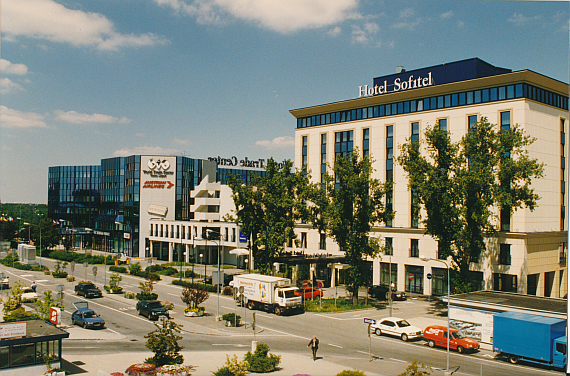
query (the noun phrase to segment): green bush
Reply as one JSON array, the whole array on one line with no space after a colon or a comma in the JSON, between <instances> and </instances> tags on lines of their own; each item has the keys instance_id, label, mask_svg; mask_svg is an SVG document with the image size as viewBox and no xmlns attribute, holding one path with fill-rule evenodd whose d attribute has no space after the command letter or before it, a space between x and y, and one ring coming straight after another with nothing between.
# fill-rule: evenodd
<instances>
[{"instance_id":1,"label":"green bush","mask_svg":"<svg viewBox=\"0 0 570 376\"><path fill-rule=\"evenodd\" d=\"M234 374L231 370L229 366L224 366L213 372L213 375L216 376L234 376Z\"/></svg>"},{"instance_id":2,"label":"green bush","mask_svg":"<svg viewBox=\"0 0 570 376\"><path fill-rule=\"evenodd\" d=\"M66 272L53 272L52 275L54 278L66 278L68 275L68 273Z\"/></svg>"},{"instance_id":3,"label":"green bush","mask_svg":"<svg viewBox=\"0 0 570 376\"><path fill-rule=\"evenodd\" d=\"M172 267L167 267L169 268L165 268L159 273L165 275L170 276L174 275L178 273L178 271Z\"/></svg>"},{"instance_id":4,"label":"green bush","mask_svg":"<svg viewBox=\"0 0 570 376\"><path fill-rule=\"evenodd\" d=\"M194 272L190 270L186 270L184 271L183 272L183 277L186 278L192 278L197 276L198 275Z\"/></svg>"},{"instance_id":5,"label":"green bush","mask_svg":"<svg viewBox=\"0 0 570 376\"><path fill-rule=\"evenodd\" d=\"M113 265L109 267L109 270L113 272L123 273L127 273L127 268L125 267L119 266L115 266Z\"/></svg>"},{"instance_id":6,"label":"green bush","mask_svg":"<svg viewBox=\"0 0 570 376\"><path fill-rule=\"evenodd\" d=\"M334 376L365 376L365 373L361 371L357 370L344 370Z\"/></svg>"},{"instance_id":7,"label":"green bush","mask_svg":"<svg viewBox=\"0 0 570 376\"><path fill-rule=\"evenodd\" d=\"M228 313L223 315L222 316L222 320L231 322L232 326L240 326L240 324L241 316L234 313Z\"/></svg>"},{"instance_id":8,"label":"green bush","mask_svg":"<svg viewBox=\"0 0 570 376\"><path fill-rule=\"evenodd\" d=\"M150 272L155 273L163 270L164 268L159 264L152 264L154 265L147 266L145 269L146 272Z\"/></svg>"},{"instance_id":9,"label":"green bush","mask_svg":"<svg viewBox=\"0 0 570 376\"><path fill-rule=\"evenodd\" d=\"M141 266L139 262L133 264L129 264L128 269L130 274L133 275L138 275L142 270Z\"/></svg>"},{"instance_id":10,"label":"green bush","mask_svg":"<svg viewBox=\"0 0 570 376\"><path fill-rule=\"evenodd\" d=\"M204 288L209 292L215 292L216 290L214 286L205 284L196 283L192 283L187 281L176 279L172 281L172 284L191 288L198 288L196 287Z\"/></svg>"},{"instance_id":11,"label":"green bush","mask_svg":"<svg viewBox=\"0 0 570 376\"><path fill-rule=\"evenodd\" d=\"M136 297L136 299L140 301L151 300L157 300L158 296L158 294L156 293L137 293L135 297Z\"/></svg>"},{"instance_id":12,"label":"green bush","mask_svg":"<svg viewBox=\"0 0 570 376\"><path fill-rule=\"evenodd\" d=\"M259 372L263 373L270 372L274 371L280 363L281 357L273 354L269 354L269 346L263 343L258 343L255 352L252 354L249 350L245 355L244 359L249 365L248 370L254 372Z\"/></svg>"}]
</instances>

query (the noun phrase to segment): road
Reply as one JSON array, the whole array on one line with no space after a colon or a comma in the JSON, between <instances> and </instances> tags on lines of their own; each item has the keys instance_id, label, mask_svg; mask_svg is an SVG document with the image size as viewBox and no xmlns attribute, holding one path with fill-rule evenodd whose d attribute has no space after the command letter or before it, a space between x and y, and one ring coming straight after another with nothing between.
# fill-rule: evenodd
<instances>
[{"instance_id":1,"label":"road","mask_svg":"<svg viewBox=\"0 0 570 376\"><path fill-rule=\"evenodd\" d=\"M308 313L279 316L261 311L251 311L236 305L231 297L219 296L220 314L236 311L247 325L236 328L229 328L215 318L219 299L214 292L204 304L208 315L201 317L184 317L183 304L180 299L182 288L171 284L171 278L165 277L154 287L161 301L169 301L175 304L170 316L183 327L181 344L186 350L235 352L250 350L252 340L268 344L272 352L301 353L307 355L306 345L314 334L320 339L320 355L344 365L366 371L390 375L392 368L401 370L401 364L409 364L413 360L419 360L437 369L446 369L446 350L428 348L422 340L404 342L399 339L383 336L367 335L367 326L362 319L366 317L379 318L388 314L375 309L337 313ZM34 279L37 283L39 295L48 290L57 291L57 285L63 285L65 310L61 322L70 333L70 339L64 341L64 355L103 354L119 351L123 353L146 351L144 335L155 329L155 324L142 316L137 315L134 299L127 299L122 295L104 294L104 298L88 299L89 305L106 320L106 330L91 330L70 326L70 315L73 310L72 302L86 299L74 295L73 288L77 282L69 282L39 273L7 268L0 265L0 269L10 276L10 285L18 278L25 286L29 286ZM475 354L450 353L450 369L460 368L454 375L486 375L493 376L516 375L561 375L562 372L522 365L512 365L503 361L494 360L491 351L481 351ZM418 300L409 300L405 302L394 302L394 314L410 320L421 313L425 316L430 303ZM97 276L93 276L92 266L75 265L75 278L93 280L100 288L103 284L103 266L99 265ZM125 291L138 292L142 278L124 275L121 284ZM53 261L43 258L41 262L53 269ZM256 330L252 331L253 312L255 312ZM78 341L73 338L86 338L90 341ZM4 298L8 292L3 290Z\"/></svg>"}]
</instances>

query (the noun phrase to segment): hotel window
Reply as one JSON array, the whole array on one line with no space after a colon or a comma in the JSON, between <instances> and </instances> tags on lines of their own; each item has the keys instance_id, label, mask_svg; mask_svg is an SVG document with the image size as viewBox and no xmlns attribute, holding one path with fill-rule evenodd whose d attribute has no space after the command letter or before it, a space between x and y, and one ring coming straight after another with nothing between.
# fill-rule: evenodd
<instances>
[{"instance_id":1,"label":"hotel window","mask_svg":"<svg viewBox=\"0 0 570 376\"><path fill-rule=\"evenodd\" d=\"M393 182L393 126L387 126L386 129L386 182ZM393 209L393 191L391 188L386 191L386 211L391 212ZM392 227L392 220L390 218L386 223L387 227Z\"/></svg>"},{"instance_id":2,"label":"hotel window","mask_svg":"<svg viewBox=\"0 0 570 376\"><path fill-rule=\"evenodd\" d=\"M511 121L510 120L510 112L506 111L508 112L501 112L500 115L500 120L501 122L500 129L502 133L510 128Z\"/></svg>"},{"instance_id":3,"label":"hotel window","mask_svg":"<svg viewBox=\"0 0 570 376\"><path fill-rule=\"evenodd\" d=\"M419 240L417 239L411 239L410 242L410 257L414 257L415 258L419 257Z\"/></svg>"},{"instance_id":4,"label":"hotel window","mask_svg":"<svg viewBox=\"0 0 570 376\"><path fill-rule=\"evenodd\" d=\"M471 130L475 128L476 127L477 119L477 115L470 115L472 116L468 116L468 130Z\"/></svg>"},{"instance_id":5,"label":"hotel window","mask_svg":"<svg viewBox=\"0 0 570 376\"><path fill-rule=\"evenodd\" d=\"M393 238L385 238L385 255L389 256L393 256Z\"/></svg>"},{"instance_id":6,"label":"hotel window","mask_svg":"<svg viewBox=\"0 0 570 376\"><path fill-rule=\"evenodd\" d=\"M500 215L501 227L501 231L510 231L511 212L511 208L508 206L504 206L506 207L501 208ZM506 111L500 113L500 132L506 132L510 127L511 122L510 117L510 112ZM510 154L508 152L503 156L506 158L510 158Z\"/></svg>"},{"instance_id":7,"label":"hotel window","mask_svg":"<svg viewBox=\"0 0 570 376\"><path fill-rule=\"evenodd\" d=\"M560 228L563 232L565 228L564 221L565 223L565 210L566 200L565 196L566 181L565 177L566 173L565 164L566 164L565 159L565 120L560 118L560 130L561 134L560 143L561 165L561 199L560 222Z\"/></svg>"},{"instance_id":8,"label":"hotel window","mask_svg":"<svg viewBox=\"0 0 570 376\"><path fill-rule=\"evenodd\" d=\"M411 141L414 142L418 142L419 140L419 122L414 122L412 123L411 124Z\"/></svg>"},{"instance_id":9,"label":"hotel window","mask_svg":"<svg viewBox=\"0 0 570 376\"><path fill-rule=\"evenodd\" d=\"M342 157L353 151L353 131L345 131L341 132L335 132L335 160L338 156Z\"/></svg>"},{"instance_id":10,"label":"hotel window","mask_svg":"<svg viewBox=\"0 0 570 376\"><path fill-rule=\"evenodd\" d=\"M411 227L414 228L418 228L419 218L419 198L416 190L415 189L411 189Z\"/></svg>"},{"instance_id":11,"label":"hotel window","mask_svg":"<svg viewBox=\"0 0 570 376\"><path fill-rule=\"evenodd\" d=\"M306 176L306 168L308 161L308 136L303 136L302 139L302 167L300 168L304 169L304 173Z\"/></svg>"},{"instance_id":12,"label":"hotel window","mask_svg":"<svg viewBox=\"0 0 570 376\"><path fill-rule=\"evenodd\" d=\"M234 228L232 228L232 235L231 242L235 242L236 240L236 229Z\"/></svg>"},{"instance_id":13,"label":"hotel window","mask_svg":"<svg viewBox=\"0 0 570 376\"><path fill-rule=\"evenodd\" d=\"M301 248L306 249L307 247L307 233L305 232L301 232Z\"/></svg>"},{"instance_id":14,"label":"hotel window","mask_svg":"<svg viewBox=\"0 0 570 376\"><path fill-rule=\"evenodd\" d=\"M439 129L443 131L447 131L447 119L438 119Z\"/></svg>"},{"instance_id":15,"label":"hotel window","mask_svg":"<svg viewBox=\"0 0 570 376\"><path fill-rule=\"evenodd\" d=\"M327 135L328 134L325 133L321 134L321 158L320 173L320 177L321 187L324 188L325 186L326 165L327 157Z\"/></svg>"},{"instance_id":16,"label":"hotel window","mask_svg":"<svg viewBox=\"0 0 570 376\"><path fill-rule=\"evenodd\" d=\"M362 145L363 153L363 157L368 157L369 155L369 129L363 129L363 140Z\"/></svg>"},{"instance_id":17,"label":"hotel window","mask_svg":"<svg viewBox=\"0 0 570 376\"><path fill-rule=\"evenodd\" d=\"M511 265L511 245L509 244L500 244L500 248L499 263L501 265Z\"/></svg>"},{"instance_id":18,"label":"hotel window","mask_svg":"<svg viewBox=\"0 0 570 376\"><path fill-rule=\"evenodd\" d=\"M322 250L326 250L326 234L320 234L319 249Z\"/></svg>"}]
</instances>

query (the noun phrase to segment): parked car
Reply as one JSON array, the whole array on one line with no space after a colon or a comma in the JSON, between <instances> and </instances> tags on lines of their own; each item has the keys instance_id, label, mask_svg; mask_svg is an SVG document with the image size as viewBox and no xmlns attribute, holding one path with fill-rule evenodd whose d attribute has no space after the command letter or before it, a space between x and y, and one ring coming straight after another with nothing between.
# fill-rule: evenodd
<instances>
[{"instance_id":1,"label":"parked car","mask_svg":"<svg viewBox=\"0 0 570 376\"><path fill-rule=\"evenodd\" d=\"M387 317L380 320L377 320L376 323L371 325L371 329L375 334L379 336L385 334L400 337L403 341L407 341L411 339L422 337L422 330L419 328L410 324L410 323L403 319L395 317Z\"/></svg>"},{"instance_id":2,"label":"parked car","mask_svg":"<svg viewBox=\"0 0 570 376\"><path fill-rule=\"evenodd\" d=\"M462 333L455 329L450 329L451 335L448 348L459 351L457 352L462 353L469 351L476 351L480 348L479 342L471 338L464 337ZM426 328L423 333L423 338L428 342L428 346L432 348L436 346L447 348L447 327L443 326L432 325Z\"/></svg>"},{"instance_id":3,"label":"parked car","mask_svg":"<svg viewBox=\"0 0 570 376\"><path fill-rule=\"evenodd\" d=\"M4 275L3 272L0 276L0 288L3 289L8 289L10 288L9 283L9 277Z\"/></svg>"},{"instance_id":4,"label":"parked car","mask_svg":"<svg viewBox=\"0 0 570 376\"><path fill-rule=\"evenodd\" d=\"M137 314L145 316L150 320L158 320L159 316L165 316L169 319L169 314L165 307L158 301L139 301L136 305Z\"/></svg>"},{"instance_id":5,"label":"parked car","mask_svg":"<svg viewBox=\"0 0 570 376\"><path fill-rule=\"evenodd\" d=\"M384 301L389 299L389 294L388 296L389 288L387 285L379 285L377 286L370 286L368 289L368 294L373 298ZM407 296L405 292L401 291L397 291L394 287L392 290L392 300L394 301L398 300L399 301L403 301L407 300Z\"/></svg>"},{"instance_id":6,"label":"parked car","mask_svg":"<svg viewBox=\"0 0 570 376\"><path fill-rule=\"evenodd\" d=\"M38 296L36 292L34 292L32 288L25 288L23 291L22 295L21 293L21 298L22 302L35 302L38 298Z\"/></svg>"},{"instance_id":7,"label":"parked car","mask_svg":"<svg viewBox=\"0 0 570 376\"><path fill-rule=\"evenodd\" d=\"M102 293L100 289L90 282L80 282L79 284L75 286L75 294L78 295L82 295L86 298L102 297Z\"/></svg>"},{"instance_id":8,"label":"parked car","mask_svg":"<svg viewBox=\"0 0 570 376\"><path fill-rule=\"evenodd\" d=\"M88 307L88 303L85 301L74 302L73 304L76 309L71 315L71 319L72 325L78 325L84 328L105 328L105 321L96 313Z\"/></svg>"},{"instance_id":9,"label":"parked car","mask_svg":"<svg viewBox=\"0 0 570 376\"><path fill-rule=\"evenodd\" d=\"M304 299L312 299L320 296L322 299L323 295L323 290L311 287L302 287L297 291L295 291L295 295L300 296Z\"/></svg>"},{"instance_id":10,"label":"parked car","mask_svg":"<svg viewBox=\"0 0 570 376\"><path fill-rule=\"evenodd\" d=\"M224 286L229 286L231 281L233 281L234 274L224 274ZM212 284L212 276L206 276L204 279L204 283L207 284Z\"/></svg>"}]
</instances>

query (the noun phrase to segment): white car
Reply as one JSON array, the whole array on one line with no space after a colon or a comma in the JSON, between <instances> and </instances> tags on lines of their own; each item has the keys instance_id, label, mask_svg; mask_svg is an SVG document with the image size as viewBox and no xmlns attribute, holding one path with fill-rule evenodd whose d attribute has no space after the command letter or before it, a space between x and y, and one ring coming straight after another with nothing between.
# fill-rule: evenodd
<instances>
[{"instance_id":1,"label":"white car","mask_svg":"<svg viewBox=\"0 0 570 376\"><path fill-rule=\"evenodd\" d=\"M33 302L37 300L38 298L38 296L36 292L35 292L30 288L26 288L22 294L21 295L22 302L32 301Z\"/></svg>"},{"instance_id":2,"label":"white car","mask_svg":"<svg viewBox=\"0 0 570 376\"><path fill-rule=\"evenodd\" d=\"M414 338L422 337L423 332L420 328L413 326L405 320L400 318L394 317L387 317L376 321L376 323L371 325L371 329L375 334L379 336L383 334L391 335L400 337L403 341L407 341Z\"/></svg>"}]
</instances>

